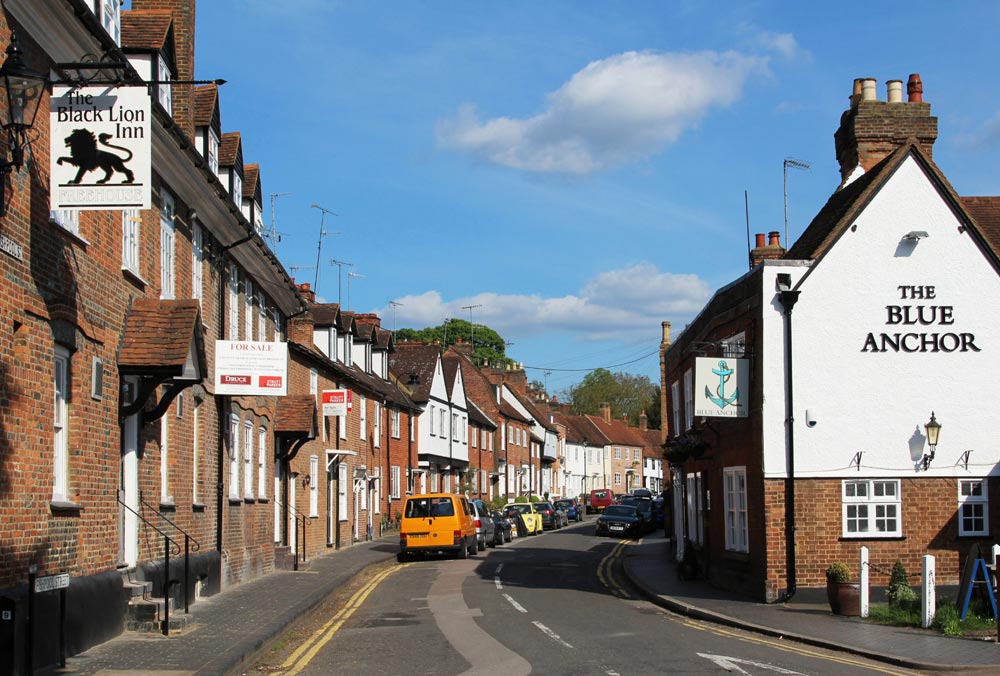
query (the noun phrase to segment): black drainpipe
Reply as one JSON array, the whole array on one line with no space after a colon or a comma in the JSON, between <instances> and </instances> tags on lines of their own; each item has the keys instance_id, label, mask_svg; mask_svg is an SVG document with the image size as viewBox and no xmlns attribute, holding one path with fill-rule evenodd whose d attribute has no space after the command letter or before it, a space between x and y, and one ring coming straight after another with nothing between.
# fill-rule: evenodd
<instances>
[{"instance_id":1,"label":"black drainpipe","mask_svg":"<svg viewBox=\"0 0 1000 676\"><path fill-rule=\"evenodd\" d=\"M797 591L795 523L794 404L793 387L792 310L800 295L800 291L787 288L790 284L790 275L779 275L779 299L785 311L784 322L785 346L786 396L786 417L785 421L787 438L787 472L785 498L786 544L786 566L787 588L780 601L788 601Z\"/></svg>"}]
</instances>

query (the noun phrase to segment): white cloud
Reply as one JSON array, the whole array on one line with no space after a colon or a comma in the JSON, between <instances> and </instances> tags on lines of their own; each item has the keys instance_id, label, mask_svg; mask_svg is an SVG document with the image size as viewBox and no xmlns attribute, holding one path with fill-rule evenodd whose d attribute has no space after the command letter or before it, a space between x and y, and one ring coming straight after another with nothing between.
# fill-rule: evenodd
<instances>
[{"instance_id":1,"label":"white cloud","mask_svg":"<svg viewBox=\"0 0 1000 676\"><path fill-rule=\"evenodd\" d=\"M579 340L603 340L621 337L631 331L647 331L652 327L658 329L660 322L688 320L700 310L710 295L709 285L697 276L661 272L653 264L641 263L622 269L602 272L585 284L578 294L547 298L540 295L480 293L474 296L445 301L437 290L397 299L402 304L396 308L396 323L401 326L425 327L439 325L445 317L468 319L468 310L462 306L477 305L472 318L475 323L488 325L506 337L529 336L535 337L550 334L576 334ZM378 310L385 327L392 314L390 307Z\"/></svg>"},{"instance_id":2,"label":"white cloud","mask_svg":"<svg viewBox=\"0 0 1000 676\"><path fill-rule=\"evenodd\" d=\"M739 30L748 36L751 47L775 54L788 61L797 61L811 63L813 59L811 52L801 46L793 34L789 33L780 33L762 29L751 23L744 23L739 26Z\"/></svg>"},{"instance_id":3,"label":"white cloud","mask_svg":"<svg viewBox=\"0 0 1000 676\"><path fill-rule=\"evenodd\" d=\"M753 74L766 72L766 59L733 52L661 53L632 51L590 63L556 91L549 93L545 111L526 119L502 117L481 120L474 105L464 104L452 118L439 122L437 132L439 146L468 152L495 164L526 171L585 174L622 166L656 154L677 140L684 131L695 126L712 108L728 106L740 98L745 81Z\"/></svg>"}]
</instances>

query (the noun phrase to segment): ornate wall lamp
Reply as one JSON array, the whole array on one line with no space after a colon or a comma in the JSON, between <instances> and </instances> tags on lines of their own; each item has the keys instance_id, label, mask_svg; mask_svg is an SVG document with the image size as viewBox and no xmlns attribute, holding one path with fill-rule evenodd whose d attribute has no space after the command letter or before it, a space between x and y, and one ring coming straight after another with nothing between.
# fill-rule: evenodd
<instances>
[{"instance_id":1,"label":"ornate wall lamp","mask_svg":"<svg viewBox=\"0 0 1000 676\"><path fill-rule=\"evenodd\" d=\"M938 444L941 426L936 420L934 412L932 411L931 419L925 426L928 448L929 452L923 455L921 462L922 467L925 472L928 469L930 462L934 460L937 443Z\"/></svg>"},{"instance_id":2,"label":"ornate wall lamp","mask_svg":"<svg viewBox=\"0 0 1000 676\"><path fill-rule=\"evenodd\" d=\"M17 43L16 36L12 33L10 43L6 50L6 58L0 70L0 84L3 88L4 109L0 111L0 126L6 133L6 149L0 157L0 216L6 215L7 177L12 170L19 170L23 164L25 147L28 143L28 132L33 126L42 96L48 84L48 77L33 70L25 64L22 52Z\"/></svg>"}]
</instances>

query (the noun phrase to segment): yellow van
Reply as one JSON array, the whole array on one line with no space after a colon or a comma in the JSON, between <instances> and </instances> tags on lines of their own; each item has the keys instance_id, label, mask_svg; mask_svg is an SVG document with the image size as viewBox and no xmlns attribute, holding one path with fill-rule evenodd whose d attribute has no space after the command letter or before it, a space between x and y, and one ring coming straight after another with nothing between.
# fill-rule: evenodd
<instances>
[{"instance_id":1,"label":"yellow van","mask_svg":"<svg viewBox=\"0 0 1000 676\"><path fill-rule=\"evenodd\" d=\"M475 522L471 506L464 496L445 493L433 493L410 496L404 502L400 527L400 551L397 558L401 563L417 553L453 552L459 558L465 558L478 552Z\"/></svg>"}]
</instances>

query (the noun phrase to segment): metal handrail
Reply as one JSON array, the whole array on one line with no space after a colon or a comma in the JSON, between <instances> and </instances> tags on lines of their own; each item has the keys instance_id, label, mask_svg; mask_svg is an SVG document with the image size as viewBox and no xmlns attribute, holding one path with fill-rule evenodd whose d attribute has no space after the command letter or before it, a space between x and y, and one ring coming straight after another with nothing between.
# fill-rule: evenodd
<instances>
[{"instance_id":1,"label":"metal handrail","mask_svg":"<svg viewBox=\"0 0 1000 676\"><path fill-rule=\"evenodd\" d=\"M301 518L302 530L302 535L301 539L302 547L302 562L306 562L306 526L308 522L308 517L297 510L294 505L288 503L287 507L291 510L293 517L298 525ZM299 566L298 538L297 538L294 556L293 570L298 572Z\"/></svg>"},{"instance_id":2,"label":"metal handrail","mask_svg":"<svg viewBox=\"0 0 1000 676\"><path fill-rule=\"evenodd\" d=\"M122 499L120 493L116 497L117 502L123 507L137 517L144 523L162 535L164 539L164 567L162 585L163 583L164 607L164 618L161 624L161 633L165 636L169 635L169 589L170 585L169 572L169 563L170 559L171 545L176 548L176 553L179 554L181 550L179 544L168 535L138 512L125 503ZM187 596L185 588L185 598Z\"/></svg>"},{"instance_id":3,"label":"metal handrail","mask_svg":"<svg viewBox=\"0 0 1000 676\"><path fill-rule=\"evenodd\" d=\"M190 555L191 551L196 552L200 550L200 543L192 536L168 517L150 504L144 500L140 490L139 499L141 504L151 510L175 529L184 535L184 613L189 615L190 611L189 583L190 577ZM194 544L194 549L189 548L192 541Z\"/></svg>"}]
</instances>

